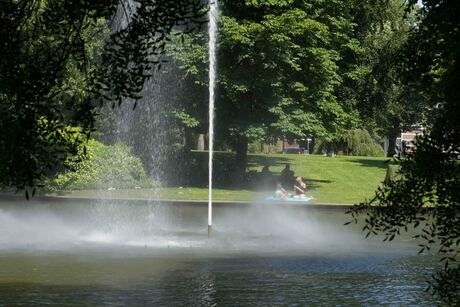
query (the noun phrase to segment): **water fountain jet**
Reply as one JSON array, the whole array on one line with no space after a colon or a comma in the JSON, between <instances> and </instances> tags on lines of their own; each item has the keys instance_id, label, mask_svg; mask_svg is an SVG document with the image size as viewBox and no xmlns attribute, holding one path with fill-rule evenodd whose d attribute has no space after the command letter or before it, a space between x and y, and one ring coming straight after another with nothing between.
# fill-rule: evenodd
<instances>
[{"instance_id":1,"label":"water fountain jet","mask_svg":"<svg viewBox=\"0 0 460 307\"><path fill-rule=\"evenodd\" d=\"M209 37L209 105L209 142L208 179L208 237L211 237L212 225L212 182L213 160L214 125L214 108L216 73L216 50L217 30L218 8L217 0L210 0L210 6L208 15L209 17L208 33Z\"/></svg>"}]
</instances>

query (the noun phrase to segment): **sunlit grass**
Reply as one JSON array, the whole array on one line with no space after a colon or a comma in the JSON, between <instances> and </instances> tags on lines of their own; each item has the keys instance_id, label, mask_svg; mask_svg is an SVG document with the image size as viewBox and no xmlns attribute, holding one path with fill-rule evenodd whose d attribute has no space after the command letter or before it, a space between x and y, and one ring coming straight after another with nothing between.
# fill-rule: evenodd
<instances>
[{"instance_id":1,"label":"sunlit grass","mask_svg":"<svg viewBox=\"0 0 460 307\"><path fill-rule=\"evenodd\" d=\"M373 196L375 190L385 177L388 158L355 157L341 156L333 157L277 154L267 155L249 155L249 170L260 172L265 161L270 164L270 171L276 177L288 162L296 176L302 176L306 181L308 188L307 194L313 196L315 203L343 203L348 204L357 203ZM88 196L126 198L171 199L178 200L208 200L208 191L206 187L166 187L168 188L150 189L116 190L108 191L75 191L67 192L63 195L84 197ZM264 198L272 193L271 191L258 191L249 189L217 188L212 190L214 200L231 201L250 201ZM232 157L227 154L221 154L221 157ZM197 155L203 155L207 153L197 153Z\"/></svg>"},{"instance_id":2,"label":"sunlit grass","mask_svg":"<svg viewBox=\"0 0 460 307\"><path fill-rule=\"evenodd\" d=\"M295 171L295 175L301 176L306 179L309 190L308 194L312 195L318 202L347 203L355 203L360 202L372 196L377 187L384 180L387 166L386 162L388 158L354 157L348 157L344 156L334 157L294 155L273 155L273 157L286 158L291 165L291 169ZM280 172L284 166L279 164L273 167L273 171Z\"/></svg>"}]
</instances>

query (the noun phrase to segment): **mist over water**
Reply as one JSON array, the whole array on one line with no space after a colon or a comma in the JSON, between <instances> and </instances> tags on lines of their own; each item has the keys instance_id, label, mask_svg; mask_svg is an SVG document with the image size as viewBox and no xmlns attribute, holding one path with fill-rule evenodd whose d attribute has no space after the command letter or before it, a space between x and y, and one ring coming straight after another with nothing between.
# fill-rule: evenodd
<instances>
[{"instance_id":1,"label":"mist over water","mask_svg":"<svg viewBox=\"0 0 460 307\"><path fill-rule=\"evenodd\" d=\"M367 300L371 305L390 302L401 305L414 302L418 305L426 300L420 297L425 286L424 274L432 270L432 258L412 259L417 253L416 243L409 240L383 244L380 239L364 240L358 227L342 226L347 219L342 210L316 210L304 206L238 205L214 206L213 235L209 240L205 229L207 206L194 204L182 205L100 201L96 203L61 203L45 204L29 203L4 205L0 206L0 259L2 264L0 278L0 301L26 305L88 301L96 305L113 304L148 304L154 301L158 305L213 305L215 301L226 305L240 302L244 305L269 305L281 299L304 305L348 302L353 305ZM28 298L14 295L16 289L29 294Z\"/></svg>"},{"instance_id":2,"label":"mist over water","mask_svg":"<svg viewBox=\"0 0 460 307\"><path fill-rule=\"evenodd\" d=\"M96 204L29 204L5 206L0 207L0 251L18 249L30 251L39 250L63 250L77 248L111 248L134 249L145 248L155 251L202 252L219 254L232 253L262 253L307 254L324 253L341 254L382 251L387 247L378 240L364 240L362 234L357 227L343 225L347 218L342 211L326 211L308 210L304 207L291 207L259 205L228 207L215 207L213 237L208 240L206 232L206 207L199 205L177 205L118 203L103 202Z\"/></svg>"},{"instance_id":3,"label":"mist over water","mask_svg":"<svg viewBox=\"0 0 460 307\"><path fill-rule=\"evenodd\" d=\"M398 238L390 244L383 244L380 238L364 240L358 227L342 226L346 219L342 210L318 210L306 207L254 205L248 206L231 205L215 206L213 237L208 239L205 227L207 206L193 204L183 205L110 202L88 203L32 203L1 204L0 210L0 302L10 305L77 304L85 302L91 305L233 305L264 306L277 304L371 306L386 304L394 306L433 306L436 302L424 291L427 277L433 270L436 260L428 256L417 256L417 244L408 238Z\"/></svg>"}]
</instances>

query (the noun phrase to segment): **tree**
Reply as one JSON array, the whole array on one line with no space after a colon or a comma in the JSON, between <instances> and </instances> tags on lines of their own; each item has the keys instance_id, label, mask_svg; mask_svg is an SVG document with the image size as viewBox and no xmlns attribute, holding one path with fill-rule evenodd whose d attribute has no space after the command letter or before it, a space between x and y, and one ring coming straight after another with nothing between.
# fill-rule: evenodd
<instances>
[{"instance_id":1,"label":"tree","mask_svg":"<svg viewBox=\"0 0 460 307\"><path fill-rule=\"evenodd\" d=\"M392 157L395 153L396 138L401 131L410 129L412 125L422 122L425 104L424 97L405 83L402 77L404 68L404 64L400 61L402 51L408 39L409 32L415 22L412 11L407 11L407 6L405 2L400 0L392 0L388 1L367 1L358 15L356 21L360 30L360 40L364 49L359 59L363 66L364 73L360 81L359 92L359 101L356 106L360 113L365 127L382 137L389 139L388 156Z\"/></svg>"},{"instance_id":2,"label":"tree","mask_svg":"<svg viewBox=\"0 0 460 307\"><path fill-rule=\"evenodd\" d=\"M83 135L89 136L93 128L97 104L105 103L118 104L127 99L136 100L145 81L152 75L154 67L161 67L161 57L170 32L176 25L186 29L201 22L204 11L200 0L167 1L139 0L134 2L121 0L99 0L93 1L24 0L18 1L8 0L0 2L0 83L0 187L11 186L21 189L34 186L45 176L62 165L69 155L76 153L78 146L85 138L70 138L65 136L72 133L74 127L80 127ZM104 35L116 15L122 20L117 28L113 28L109 38Z\"/></svg>"},{"instance_id":3,"label":"tree","mask_svg":"<svg viewBox=\"0 0 460 307\"><path fill-rule=\"evenodd\" d=\"M248 143L256 140L275 139L279 137L296 138L300 139L310 136L330 137L340 130L354 126L357 120L357 113L352 111L351 106L345 99L339 100L337 93L342 83L342 74L351 71L355 68L342 62L346 56L354 53L357 42L353 37L352 8L352 1L330 1L326 2L308 1L251 1L241 2L227 1L223 4L220 28L220 41L218 55L218 94L216 103L217 115L217 136L231 144L236 150L236 159L239 172L244 174L246 167ZM195 37L192 48L182 54L175 55L187 72L200 78L198 61L203 61L204 56L192 57L201 50L202 37Z\"/></svg>"},{"instance_id":4,"label":"tree","mask_svg":"<svg viewBox=\"0 0 460 307\"><path fill-rule=\"evenodd\" d=\"M405 83L430 99L431 111L425 134L416 141L415 151L400 163L399 179L384 185L378 189L373 199L354 207L351 212L355 222L362 213L366 215L364 230L369 234L383 233L390 241L402 231L412 227L419 233L415 236L423 240L420 253L437 245L443 266L434 276L429 286L434 293L453 306L460 302L460 266L458 261L460 249L460 165L457 161L460 147L460 65L460 2L453 0L426 0L418 13L419 23L412 31L406 46L407 50L402 60L408 63L405 78ZM410 3L415 4L415 0Z\"/></svg>"}]
</instances>

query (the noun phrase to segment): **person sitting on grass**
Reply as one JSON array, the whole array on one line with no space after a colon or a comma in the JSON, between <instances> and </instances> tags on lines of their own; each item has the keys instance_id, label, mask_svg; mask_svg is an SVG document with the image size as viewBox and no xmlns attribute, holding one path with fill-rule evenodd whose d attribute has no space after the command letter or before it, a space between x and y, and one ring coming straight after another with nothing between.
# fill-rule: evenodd
<instances>
[{"instance_id":1,"label":"person sitting on grass","mask_svg":"<svg viewBox=\"0 0 460 307\"><path fill-rule=\"evenodd\" d=\"M300 177L296 177L296 181L294 186L295 192L296 195L293 197L297 198L302 199L305 197L306 185L302 180L302 177L298 176Z\"/></svg>"},{"instance_id":2,"label":"person sitting on grass","mask_svg":"<svg viewBox=\"0 0 460 307\"><path fill-rule=\"evenodd\" d=\"M283 200L287 198L289 195L286 190L282 187L281 183L277 183L276 190L275 194L276 198L283 199Z\"/></svg>"},{"instance_id":3,"label":"person sitting on grass","mask_svg":"<svg viewBox=\"0 0 460 307\"><path fill-rule=\"evenodd\" d=\"M262 185L265 190L271 190L274 184L273 180L272 179L272 175L269 169L269 164L267 163L265 163L263 168L261 172L261 177Z\"/></svg>"},{"instance_id":4,"label":"person sitting on grass","mask_svg":"<svg viewBox=\"0 0 460 307\"><path fill-rule=\"evenodd\" d=\"M294 176L294 172L291 170L290 169L290 165L288 162L285 166L285 168L281 171L280 176L281 183L285 184L283 185L288 185L292 184L292 180Z\"/></svg>"},{"instance_id":5,"label":"person sitting on grass","mask_svg":"<svg viewBox=\"0 0 460 307\"><path fill-rule=\"evenodd\" d=\"M261 173L262 175L262 176L266 178L271 176L271 173L269 169L269 164L267 163L265 163L263 168L262 169Z\"/></svg>"}]
</instances>

